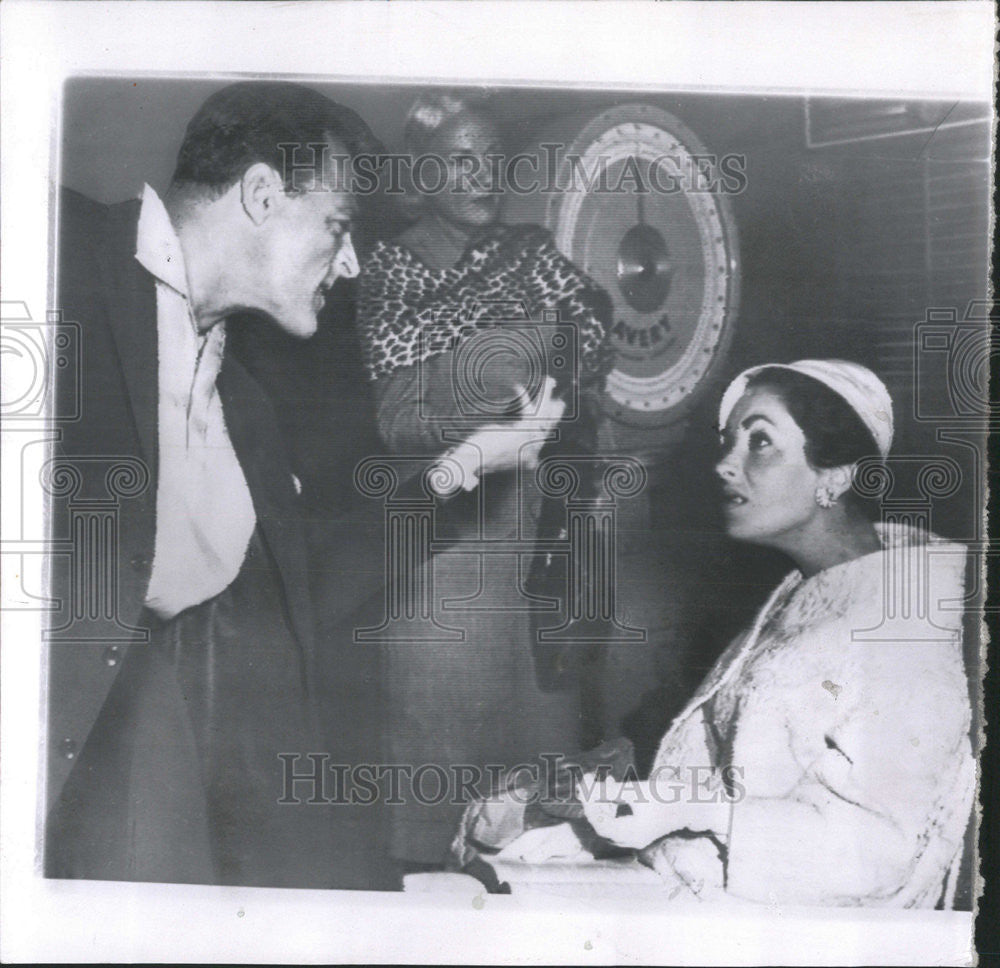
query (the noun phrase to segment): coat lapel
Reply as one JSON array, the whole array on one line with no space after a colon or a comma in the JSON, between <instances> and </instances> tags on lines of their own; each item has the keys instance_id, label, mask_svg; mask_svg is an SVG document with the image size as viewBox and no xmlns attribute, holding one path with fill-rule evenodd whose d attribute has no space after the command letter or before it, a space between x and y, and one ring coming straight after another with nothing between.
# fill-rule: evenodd
<instances>
[{"instance_id":1,"label":"coat lapel","mask_svg":"<svg viewBox=\"0 0 1000 968\"><path fill-rule=\"evenodd\" d=\"M107 318L116 343L140 443L154 481L156 476L158 449L158 378L156 292L154 279L135 258L136 234L140 204L135 200L115 207L109 213L108 232L98 254L107 309Z\"/></svg>"},{"instance_id":2,"label":"coat lapel","mask_svg":"<svg viewBox=\"0 0 1000 968\"><path fill-rule=\"evenodd\" d=\"M723 652L706 678L698 688L681 713L675 717L674 723L678 723L689 716L706 703L739 671L747 657L758 642L764 625L778 601L786 595L789 589L797 585L801 577L798 571L792 571L771 594L758 612L753 624L748 632L737 637Z\"/></svg>"},{"instance_id":3,"label":"coat lapel","mask_svg":"<svg viewBox=\"0 0 1000 968\"><path fill-rule=\"evenodd\" d=\"M257 383L228 352L224 358L218 382L227 430L250 489L258 522L280 575L292 625L307 654L307 662L311 663L313 634L312 613L308 590L307 552L296 503L295 490L271 403Z\"/></svg>"},{"instance_id":4,"label":"coat lapel","mask_svg":"<svg viewBox=\"0 0 1000 968\"><path fill-rule=\"evenodd\" d=\"M311 657L312 625L308 594L305 545L295 507L294 489L270 402L249 375L227 353L218 382L227 428L248 484L260 526L279 570L294 630ZM154 482L157 474L158 436L158 373L156 288L154 278L135 258L139 200L113 207L108 215L107 232L98 254L109 323L116 343L140 443Z\"/></svg>"}]
</instances>

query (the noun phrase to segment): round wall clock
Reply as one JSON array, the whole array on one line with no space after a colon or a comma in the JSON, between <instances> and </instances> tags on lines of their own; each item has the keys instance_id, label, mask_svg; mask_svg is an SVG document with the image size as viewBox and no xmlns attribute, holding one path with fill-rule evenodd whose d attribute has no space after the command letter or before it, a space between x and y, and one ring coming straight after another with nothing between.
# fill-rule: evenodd
<instances>
[{"instance_id":1,"label":"round wall clock","mask_svg":"<svg viewBox=\"0 0 1000 968\"><path fill-rule=\"evenodd\" d=\"M738 241L727 195L741 186L740 160L711 157L698 138L674 116L654 106L640 103L615 106L594 116L565 118L541 133L535 149L544 160L540 191L527 195L506 194L509 221L539 221L551 230L561 251L605 288L615 305L611 333L617 361L607 383L605 410L612 422L651 429L680 421L724 354L738 305L739 275Z\"/></svg>"}]
</instances>

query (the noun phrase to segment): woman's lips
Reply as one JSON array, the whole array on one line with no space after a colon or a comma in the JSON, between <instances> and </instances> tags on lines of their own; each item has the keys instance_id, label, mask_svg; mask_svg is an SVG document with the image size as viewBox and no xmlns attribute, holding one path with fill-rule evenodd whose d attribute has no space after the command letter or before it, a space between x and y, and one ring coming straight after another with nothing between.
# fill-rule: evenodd
<instances>
[{"instance_id":1,"label":"woman's lips","mask_svg":"<svg viewBox=\"0 0 1000 968\"><path fill-rule=\"evenodd\" d=\"M738 492L727 488L723 492L723 501L726 508L733 508L745 505L748 499Z\"/></svg>"}]
</instances>

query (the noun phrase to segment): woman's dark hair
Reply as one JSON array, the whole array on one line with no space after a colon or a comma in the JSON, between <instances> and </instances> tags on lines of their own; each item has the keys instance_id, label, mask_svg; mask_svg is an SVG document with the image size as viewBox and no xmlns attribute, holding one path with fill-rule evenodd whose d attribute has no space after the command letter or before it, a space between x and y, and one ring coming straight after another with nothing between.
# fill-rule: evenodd
<instances>
[{"instance_id":1,"label":"woman's dark hair","mask_svg":"<svg viewBox=\"0 0 1000 968\"><path fill-rule=\"evenodd\" d=\"M790 370L771 367L754 374L747 380L747 389L766 387L774 391L782 400L789 413L802 430L805 438L805 457L814 468L830 468L853 464L863 458L878 456L879 450L874 438L857 413L840 395L815 378Z\"/></svg>"},{"instance_id":2,"label":"woman's dark hair","mask_svg":"<svg viewBox=\"0 0 1000 968\"><path fill-rule=\"evenodd\" d=\"M294 159L300 170L313 158L317 172L323 163L323 152L316 150L310 157L307 145L324 145L332 139L342 142L350 155L378 152L381 147L358 114L309 88L289 82L247 81L230 85L212 94L189 122L178 156L172 181L175 186L195 186L220 194L238 181L252 164L263 162L282 174L287 188L292 189L294 171L286 168L287 145L301 146Z\"/></svg>"}]
</instances>

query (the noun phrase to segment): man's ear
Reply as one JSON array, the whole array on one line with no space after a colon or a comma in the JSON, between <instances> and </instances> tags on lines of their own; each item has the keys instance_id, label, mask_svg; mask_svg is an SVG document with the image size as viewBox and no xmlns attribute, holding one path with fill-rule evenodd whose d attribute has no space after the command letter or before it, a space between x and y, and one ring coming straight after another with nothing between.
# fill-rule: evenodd
<instances>
[{"instance_id":1,"label":"man's ear","mask_svg":"<svg viewBox=\"0 0 1000 968\"><path fill-rule=\"evenodd\" d=\"M245 171L240 184L242 206L255 225L260 225L271 215L279 201L284 195L284 185L278 172L265 163L259 161Z\"/></svg>"},{"instance_id":2,"label":"man's ear","mask_svg":"<svg viewBox=\"0 0 1000 968\"><path fill-rule=\"evenodd\" d=\"M833 468L824 469L821 474L821 484L830 491L833 498L838 499L845 493L851 489L853 479L854 465L849 464Z\"/></svg>"}]
</instances>

